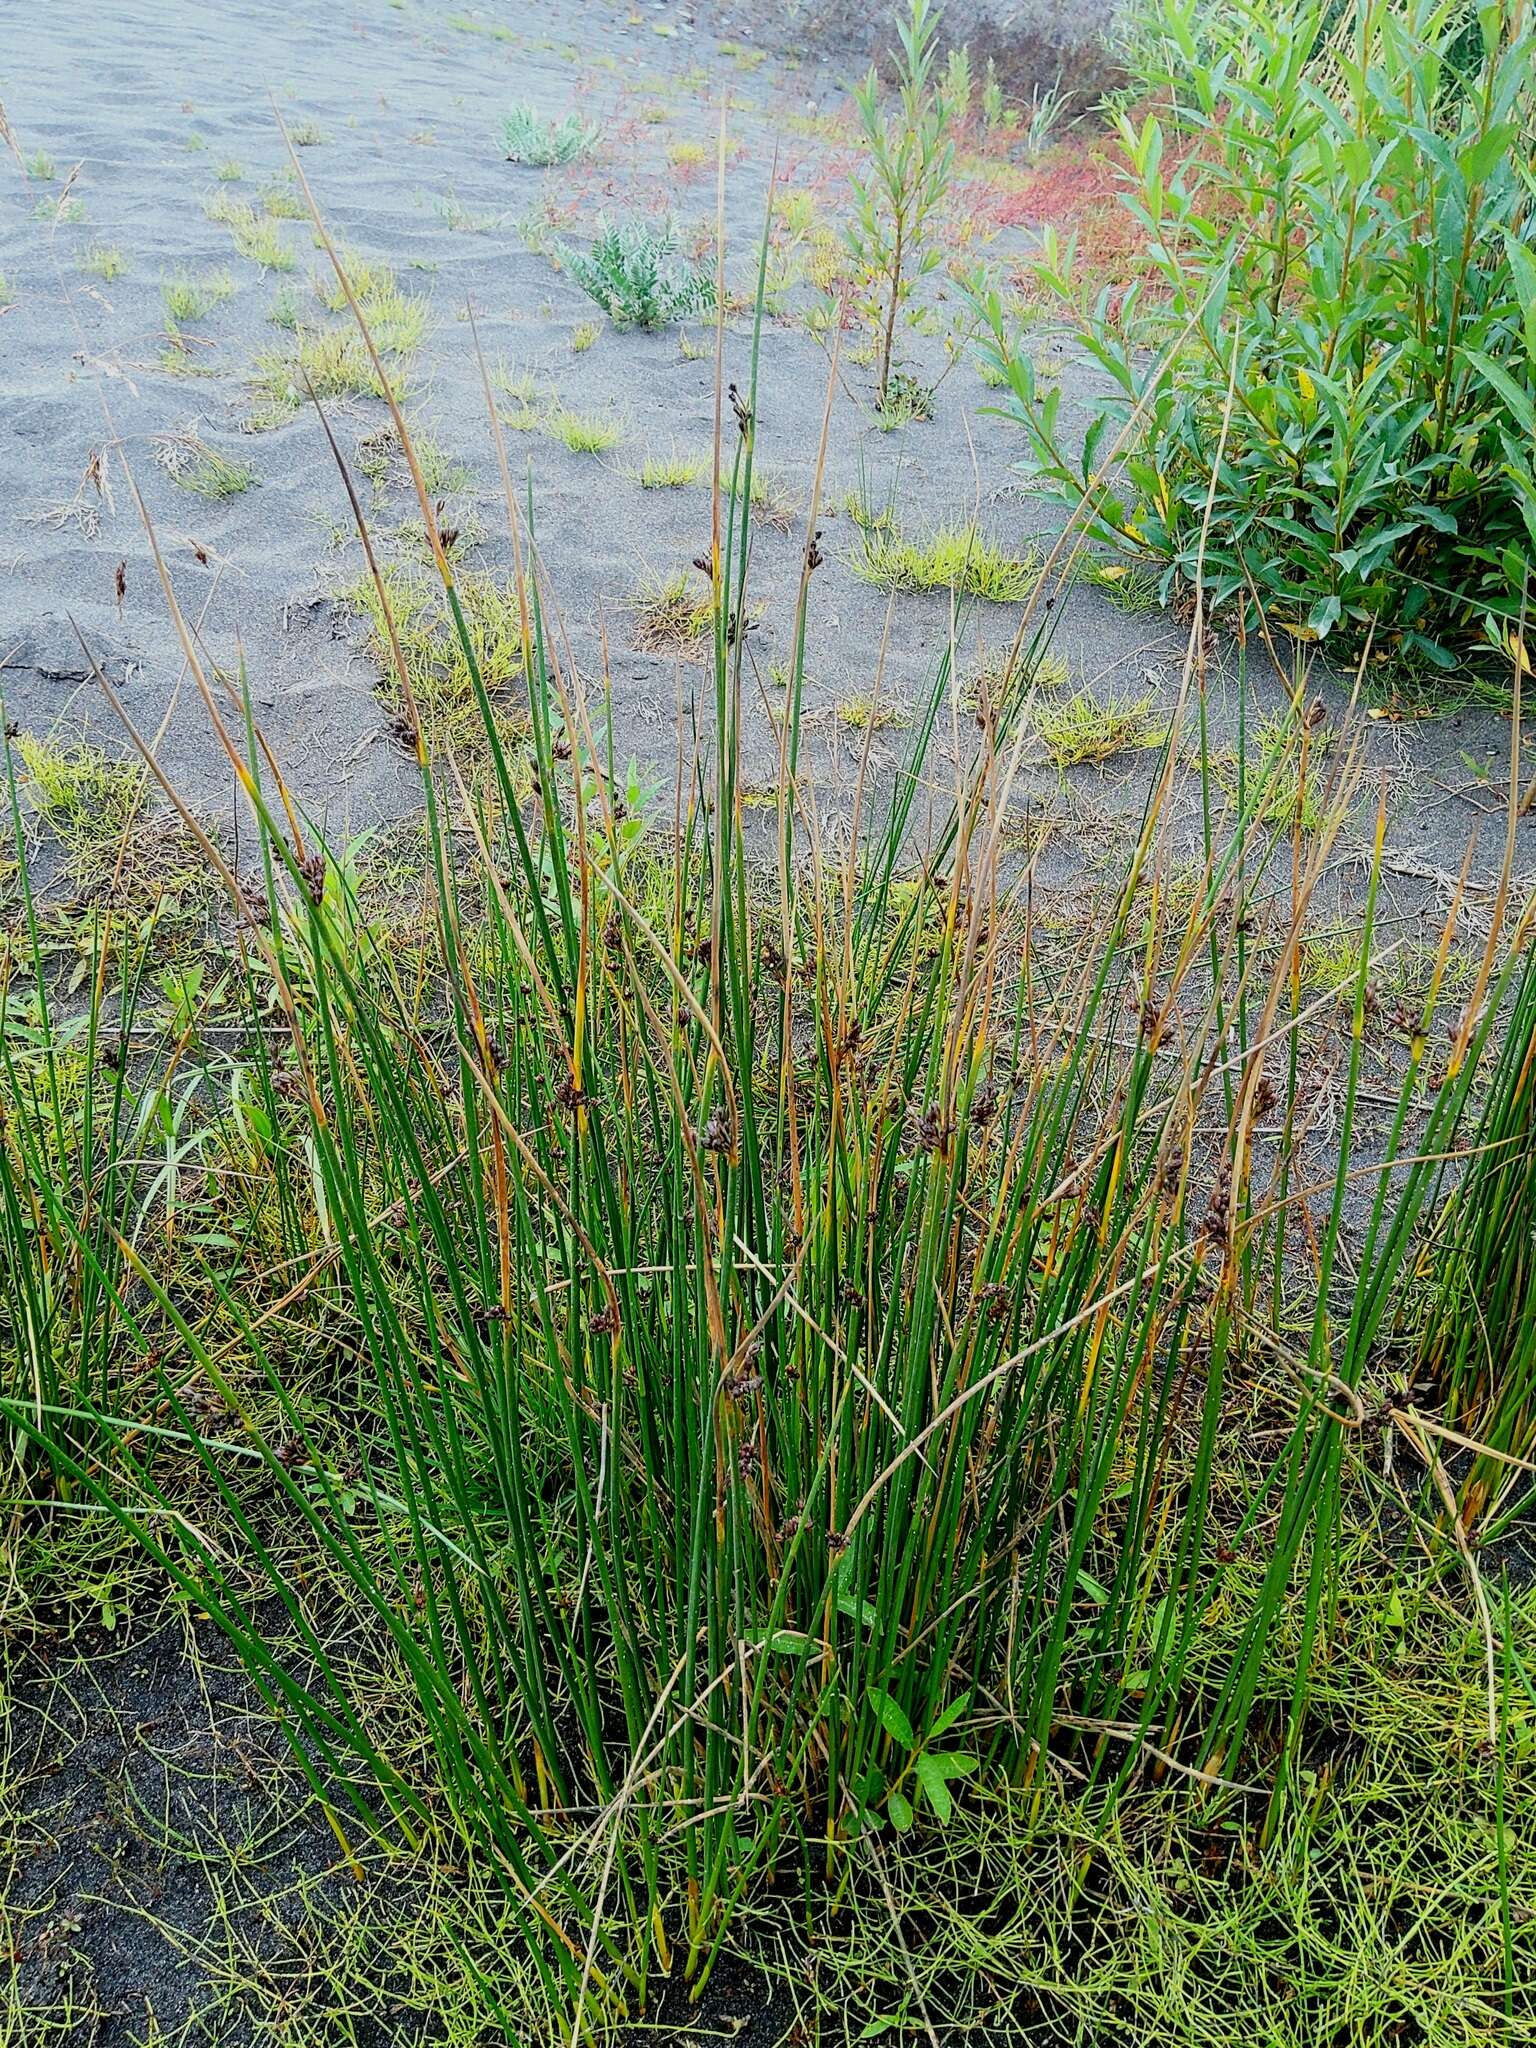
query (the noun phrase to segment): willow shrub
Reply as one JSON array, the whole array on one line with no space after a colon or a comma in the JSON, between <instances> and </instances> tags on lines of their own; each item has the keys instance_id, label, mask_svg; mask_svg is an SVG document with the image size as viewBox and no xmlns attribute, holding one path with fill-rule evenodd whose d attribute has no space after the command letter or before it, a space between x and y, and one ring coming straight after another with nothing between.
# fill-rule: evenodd
<instances>
[{"instance_id":1,"label":"willow shrub","mask_svg":"<svg viewBox=\"0 0 1536 2048\"><path fill-rule=\"evenodd\" d=\"M1145 274L1127 290L1088 291L1074 274L1071 251L1050 247L1039 269L1108 382L1081 443L1010 333L999 298L982 295L992 351L1009 387L1002 408L1026 430L1034 472L1084 517L1096 543L1163 562L1163 592L1193 579L1210 502L1204 582L1217 605L1250 589L1274 622L1299 639L1361 641L1446 670L1475 642L1508 643L1536 539L1536 216L1529 171L1536 140L1536 37L1527 0L1353 0L1165 0L1132 38L1141 108L1118 119L1128 206L1144 234Z\"/></svg>"},{"instance_id":2,"label":"willow shrub","mask_svg":"<svg viewBox=\"0 0 1536 2048\"><path fill-rule=\"evenodd\" d=\"M900 773L860 792L847 858L824 859L800 749L800 681L816 615L814 497L784 700L776 825L750 850L738 771L756 390L738 393L715 501L712 734L679 782L670 834L633 831L511 503L533 758L509 757L443 550L432 551L483 728L477 761L417 739L427 820L426 923L412 947L360 916L341 862L308 833L253 732L231 727L189 630L186 656L260 822L260 875L236 876L206 847L230 899L220 1032L148 1009L134 932L100 932L85 998L56 992L35 902L25 894L5 954L0 1203L8 1476L28 1515L88 1504L117 1518L234 1642L341 1835L410 1852L443 1831L503 1885L560 2026L611 2024L676 1957L697 1989L741 1900L775 1874L827 1898L865 1871L869 1838L942 1828L978 1781L1028 1783L1066 1763L1075 1784L1111 1793L1151 1744L1215 1792L1241 1770L1285 1790L1299 1765L1309 1674L1335 1626L1334 1570L1359 1475L1350 1450L1433 1195L1480 1075L1518 1055L1498 1033L1514 969L1489 952L1444 1070L1425 1062L1455 910L1363 1176L1355 1114L1381 1077L1366 1049L1374 880L1337 1086L1337 1162L1323 1190L1300 1155L1301 935L1351 788L1345 748L1306 838L1276 790L1307 783L1307 730L1239 781L1238 810L1185 861L1183 708L1114 900L1076 941L1035 929L1030 869L1009 852L1025 678L1043 650L1026 617L1008 682L965 712L943 658ZM171 1214L145 1130L197 1168Z\"/></svg>"}]
</instances>

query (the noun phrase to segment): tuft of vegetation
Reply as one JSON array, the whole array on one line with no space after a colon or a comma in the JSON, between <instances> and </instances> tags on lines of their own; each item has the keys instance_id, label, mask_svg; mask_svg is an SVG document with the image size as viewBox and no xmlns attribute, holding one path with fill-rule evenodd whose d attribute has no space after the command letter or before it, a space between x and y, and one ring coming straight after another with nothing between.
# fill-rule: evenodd
<instances>
[{"instance_id":1,"label":"tuft of vegetation","mask_svg":"<svg viewBox=\"0 0 1536 2048\"><path fill-rule=\"evenodd\" d=\"M545 431L574 453L604 453L617 446L623 438L623 424L610 413L593 411L581 412L557 404L543 415L540 423Z\"/></svg>"},{"instance_id":2,"label":"tuft of vegetation","mask_svg":"<svg viewBox=\"0 0 1536 2048\"><path fill-rule=\"evenodd\" d=\"M259 418L261 424L276 424L300 407L311 389L317 398L384 397L384 386L370 356L356 333L346 328L308 329L297 330L297 346L292 352L266 351L258 355L252 370L252 383L268 404ZM403 389L400 379L390 377L397 397Z\"/></svg>"},{"instance_id":3,"label":"tuft of vegetation","mask_svg":"<svg viewBox=\"0 0 1536 2048\"><path fill-rule=\"evenodd\" d=\"M910 715L905 707L874 695L858 692L840 699L835 707L838 722L852 731L873 732L906 726L910 721Z\"/></svg>"},{"instance_id":4,"label":"tuft of vegetation","mask_svg":"<svg viewBox=\"0 0 1536 2048\"><path fill-rule=\"evenodd\" d=\"M108 880L127 836L132 830L144 804L145 772L137 761L118 759L85 742L39 737L22 731L7 743L24 777L18 793L28 815L46 828L62 849L68 871L76 885L93 891Z\"/></svg>"},{"instance_id":5,"label":"tuft of vegetation","mask_svg":"<svg viewBox=\"0 0 1536 2048\"><path fill-rule=\"evenodd\" d=\"M683 256L673 224L630 219L622 223L601 225L591 246L583 251L562 243L559 249L560 262L573 279L617 325L651 330L713 309L715 292L713 276Z\"/></svg>"},{"instance_id":6,"label":"tuft of vegetation","mask_svg":"<svg viewBox=\"0 0 1536 2048\"><path fill-rule=\"evenodd\" d=\"M644 458L635 476L642 489L667 489L697 485L705 481L709 474L709 465L705 457L682 452L674 448L666 454L652 453Z\"/></svg>"},{"instance_id":7,"label":"tuft of vegetation","mask_svg":"<svg viewBox=\"0 0 1536 2048\"><path fill-rule=\"evenodd\" d=\"M503 127L503 148L507 160L523 165L547 166L569 163L592 153L601 138L600 128L571 113L558 120L541 118L530 104L518 104L506 117Z\"/></svg>"},{"instance_id":8,"label":"tuft of vegetation","mask_svg":"<svg viewBox=\"0 0 1536 2048\"><path fill-rule=\"evenodd\" d=\"M1138 615L1160 610L1162 600L1158 575L1136 561L1083 554L1078 557L1074 572L1079 580L1097 589L1117 609L1129 615Z\"/></svg>"},{"instance_id":9,"label":"tuft of vegetation","mask_svg":"<svg viewBox=\"0 0 1536 2048\"><path fill-rule=\"evenodd\" d=\"M267 402L250 424L259 428L281 424L307 398L306 383L318 398L385 397L385 386L359 330L350 320L338 326L308 327L286 302L273 309L273 322L285 326L291 309L295 348L261 352L252 370L252 381ZM348 268L348 277L397 400L404 392L403 367L416 352L425 334L429 308L426 300L400 292L388 265L365 265L356 277ZM345 295L333 278L336 296L344 305Z\"/></svg>"},{"instance_id":10,"label":"tuft of vegetation","mask_svg":"<svg viewBox=\"0 0 1536 2048\"><path fill-rule=\"evenodd\" d=\"M238 253L268 271L287 272L297 268L297 256L284 240L275 222L246 203L218 192L204 205L207 217L228 227Z\"/></svg>"},{"instance_id":11,"label":"tuft of vegetation","mask_svg":"<svg viewBox=\"0 0 1536 2048\"><path fill-rule=\"evenodd\" d=\"M396 274L392 266L382 259L369 258L342 244L336 244L336 251L354 295L366 305L391 305L400 298ZM328 311L340 313L347 305L346 293L332 266L328 265L313 278L315 294Z\"/></svg>"},{"instance_id":12,"label":"tuft of vegetation","mask_svg":"<svg viewBox=\"0 0 1536 2048\"><path fill-rule=\"evenodd\" d=\"M380 663L380 691L397 737L414 745L417 732L429 746L452 745L465 757L485 753L492 735L497 747L515 747L523 724L507 703L508 692L523 674L523 615L517 590L493 575L460 571L454 582L462 630L431 568L428 551L421 562L387 565L382 571L383 591L367 576L348 593L351 603L369 623L373 650ZM403 681L394 659L397 647L404 670Z\"/></svg>"},{"instance_id":13,"label":"tuft of vegetation","mask_svg":"<svg viewBox=\"0 0 1536 2048\"><path fill-rule=\"evenodd\" d=\"M631 603L635 621L632 637L636 650L653 653L698 651L702 642L710 635L714 622L714 607L710 596L702 594L685 569L649 583Z\"/></svg>"},{"instance_id":14,"label":"tuft of vegetation","mask_svg":"<svg viewBox=\"0 0 1536 2048\"><path fill-rule=\"evenodd\" d=\"M859 547L851 562L854 573L866 581L903 592L945 589L997 603L1017 603L1026 600L1033 591L1038 562L1033 555L1020 558L1008 555L975 526L942 526L922 540L903 535L892 522L873 518L862 530Z\"/></svg>"},{"instance_id":15,"label":"tuft of vegetation","mask_svg":"<svg viewBox=\"0 0 1536 2048\"><path fill-rule=\"evenodd\" d=\"M233 296L236 288L233 279L227 271L219 270L194 278L182 274L163 279L161 287L162 300L168 321L174 326L203 319L212 310Z\"/></svg>"},{"instance_id":16,"label":"tuft of vegetation","mask_svg":"<svg viewBox=\"0 0 1536 2048\"><path fill-rule=\"evenodd\" d=\"M121 249L115 245L93 243L80 251L77 260L81 269L105 282L114 281L126 271L127 262Z\"/></svg>"},{"instance_id":17,"label":"tuft of vegetation","mask_svg":"<svg viewBox=\"0 0 1536 2048\"><path fill-rule=\"evenodd\" d=\"M38 200L32 216L36 221L52 226L82 224L86 219L86 208L82 199L66 192L55 199L45 195Z\"/></svg>"},{"instance_id":18,"label":"tuft of vegetation","mask_svg":"<svg viewBox=\"0 0 1536 2048\"><path fill-rule=\"evenodd\" d=\"M1114 696L1101 701L1085 690L1064 698L1038 703L1034 718L1035 729L1054 765L1061 771L1085 764L1100 765L1124 753L1161 744L1167 730L1155 720L1156 699L1150 694Z\"/></svg>"},{"instance_id":19,"label":"tuft of vegetation","mask_svg":"<svg viewBox=\"0 0 1536 2048\"><path fill-rule=\"evenodd\" d=\"M219 500L244 493L255 480L255 472L247 463L231 460L194 433L156 436L154 450L156 462L184 489L211 500Z\"/></svg>"},{"instance_id":20,"label":"tuft of vegetation","mask_svg":"<svg viewBox=\"0 0 1536 2048\"><path fill-rule=\"evenodd\" d=\"M534 371L525 368L516 369L499 359L490 371L490 381L494 390L518 411L532 410L537 404L539 395L538 379Z\"/></svg>"}]
</instances>

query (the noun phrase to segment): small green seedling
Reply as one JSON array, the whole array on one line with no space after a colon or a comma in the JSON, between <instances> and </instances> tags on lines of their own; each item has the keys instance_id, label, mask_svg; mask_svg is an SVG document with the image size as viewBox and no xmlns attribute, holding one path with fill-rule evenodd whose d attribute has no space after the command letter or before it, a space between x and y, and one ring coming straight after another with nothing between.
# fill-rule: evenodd
<instances>
[{"instance_id":1,"label":"small green seedling","mask_svg":"<svg viewBox=\"0 0 1536 2048\"><path fill-rule=\"evenodd\" d=\"M900 1754L900 1767L893 1776L876 1766L866 1773L858 1788L859 1803L856 1815L861 1831L872 1832L881 1825L880 1802L897 1833L907 1833L914 1825L919 1805L925 1802L942 1827L949 1823L955 1810L951 1781L976 1773L980 1760L970 1751L944 1749L936 1746L969 1709L971 1694L967 1690L941 1712L920 1742L902 1705L886 1690L871 1685L864 1694L886 1736Z\"/></svg>"}]
</instances>

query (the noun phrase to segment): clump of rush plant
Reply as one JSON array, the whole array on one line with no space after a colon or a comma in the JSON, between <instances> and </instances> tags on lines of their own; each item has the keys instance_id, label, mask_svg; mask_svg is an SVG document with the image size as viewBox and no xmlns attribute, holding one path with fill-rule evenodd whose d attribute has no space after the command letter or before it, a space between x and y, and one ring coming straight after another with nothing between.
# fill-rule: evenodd
<instances>
[{"instance_id":1,"label":"clump of rush plant","mask_svg":"<svg viewBox=\"0 0 1536 2048\"><path fill-rule=\"evenodd\" d=\"M1475 656L1503 672L1524 603L1536 526L1536 240L1524 168L1536 147L1536 23L1522 0L1493 0L1474 15L1427 0L1368 0L1341 10L1322 0L1287 0L1270 10L1178 0L1132 43L1137 109L1117 122L1130 210L1142 238L1143 288L1108 295L1074 273L1070 247L1057 244L1038 264L1038 282L1053 296L1109 383L1085 434L1061 420L1059 390L1042 390L994 292L978 301L1010 390L1002 408L1026 433L1036 478L1084 517L1091 544L1156 566L1162 598L1200 575L1207 603L1257 602L1285 635L1445 673Z\"/></svg>"},{"instance_id":2,"label":"clump of rush plant","mask_svg":"<svg viewBox=\"0 0 1536 2048\"><path fill-rule=\"evenodd\" d=\"M712 629L715 614L711 599L692 583L685 569L662 579L652 579L632 601L634 647L643 652L698 652Z\"/></svg>"},{"instance_id":3,"label":"clump of rush plant","mask_svg":"<svg viewBox=\"0 0 1536 2048\"><path fill-rule=\"evenodd\" d=\"M1528 1509L1528 1470L1514 1461L1528 1457L1536 1431L1536 1277L1530 1249L1536 1235L1536 1063L1530 1035L1536 1015L1536 974L1528 957L1487 1083L1467 1167L1458 1176L1447 1169L1435 1234L1424 1261L1421 1302L1409 1322L1415 1344L1417 1383L1472 1452L1455 1496L1435 1436L1420 1425L1414 1450L1435 1480L1441 1503L1453 1497L1463 1530L1495 1529ZM1496 966L1488 951L1478 960L1451 1038L1448 1065L1462 1060ZM1447 972L1444 956L1434 964L1436 984Z\"/></svg>"},{"instance_id":4,"label":"clump of rush plant","mask_svg":"<svg viewBox=\"0 0 1536 2048\"><path fill-rule=\"evenodd\" d=\"M541 118L533 107L519 103L505 118L502 137L504 153L508 161L524 165L547 166L569 163L590 154L601 139L601 130L574 113L557 120Z\"/></svg>"},{"instance_id":5,"label":"clump of rush plant","mask_svg":"<svg viewBox=\"0 0 1536 2048\"><path fill-rule=\"evenodd\" d=\"M1478 2037L1529 1956L1528 1879L1502 1846L1516 1730L1517 1614L1381 1548L1399 1611L1358 1598L1377 1506L1403 1521L1381 1446L1437 1446L1399 1375L1436 1218L1518 1311L1519 1245L1497 1242L1472 1168L1487 1103L1501 1133L1523 1131L1536 1026L1531 907L1513 912L1508 860L1475 992L1447 1037L1437 968L1391 1061L1373 995L1385 820L1372 843L1347 1031L1332 1037L1296 992L1298 947L1340 854L1330 823L1305 842L1265 817L1274 767L1243 775L1230 817L1207 803L1200 618L1136 840L1074 931L1041 915L1039 875L1007 857L1016 706L956 722L945 631L896 765L833 854L801 751L805 650L818 588L802 576L789 619L772 815L742 779L750 689L745 639L715 612L689 756L661 825L644 768L622 769L523 550L482 639L472 587L436 549L429 570L368 576L380 655L422 776L421 930L408 950L361 918L345 852L313 837L268 753L224 731L257 842L252 882L207 841L231 947L217 1045L196 1044L192 977L158 981L179 1037L156 1059L97 1056L148 1031L130 933L62 996L35 901L13 917L0 993L0 1411L9 1479L29 1518L101 1517L234 1646L348 1853L447 1854L494 1898L505 1971L487 1992L523 2039L617 2036L671 1979L699 1998L745 1919L788 1939L809 1901L879 1925L877 2024L894 2008L904 1900L997 2016L1002 1954L1026 1981L1018 2039L1060 1982L1106 2040L1148 1992L1098 1969L1111 1944L1164 1971L1176 1918L1147 1912L1147 1868L1189 1840L1178 1897L1219 1898L1274 2011L1277 1898L1306 1905L1305 2036L1360 2030L1359 1884L1322 1816L1375 1828L1402 1671L1437 1669L1448 1734L1412 1778L1416 1837L1481 1886L1475 1964L1445 1935ZM718 591L748 602L755 386L722 471ZM194 1228L165 1193L166 1068L192 1062L197 1084L173 1144L197 1165ZM1224 2016L1238 1970L1225 1944L1190 1938L1177 1977ZM1383 1915L1389 2012L1428 2010L1407 1969L1394 1867ZM1531 1452L1501 1353L1468 1360L1518 1459ZM1465 1570L1460 1506L1425 1482L1421 1537ZM436 752L417 690L451 663L464 722ZM521 732L499 716L493 650L517 650ZM993 1912L1039 1892L1053 1916L1043 1941ZM1091 1984L1037 1958L1066 1935L1095 1962ZM1306 1126L1321 1078L1332 1091L1333 1156ZM188 628L189 685L210 708L221 695ZM1295 1854L1296 1831L1328 1847L1326 1885ZM1359 754L1337 749L1336 821ZM1094 1899L1063 1924L1092 1854ZM1046 606L1019 663L1049 651Z\"/></svg>"},{"instance_id":6,"label":"clump of rush plant","mask_svg":"<svg viewBox=\"0 0 1536 2048\"><path fill-rule=\"evenodd\" d=\"M633 219L601 225L591 245L583 251L568 244L559 245L559 259L570 276L617 325L651 330L713 309L715 283L709 272L686 258L673 223Z\"/></svg>"},{"instance_id":7,"label":"clump of rush plant","mask_svg":"<svg viewBox=\"0 0 1536 2048\"><path fill-rule=\"evenodd\" d=\"M877 340L877 406L884 411L891 388L898 322L919 278L937 267L942 254L930 239L933 219L950 185L954 146L948 132L955 112L936 73L936 44L942 7L929 0L911 0L906 13L898 13L897 100L889 109L874 66L853 95L869 167L853 179L855 209L844 234L864 313Z\"/></svg>"},{"instance_id":8,"label":"clump of rush plant","mask_svg":"<svg viewBox=\"0 0 1536 2048\"><path fill-rule=\"evenodd\" d=\"M998 603L1021 603L1033 593L1038 565L1035 556L1012 557L974 526L942 526L922 540L903 535L893 524L878 519L863 527L859 546L850 564L861 579L898 591L950 590Z\"/></svg>"}]
</instances>

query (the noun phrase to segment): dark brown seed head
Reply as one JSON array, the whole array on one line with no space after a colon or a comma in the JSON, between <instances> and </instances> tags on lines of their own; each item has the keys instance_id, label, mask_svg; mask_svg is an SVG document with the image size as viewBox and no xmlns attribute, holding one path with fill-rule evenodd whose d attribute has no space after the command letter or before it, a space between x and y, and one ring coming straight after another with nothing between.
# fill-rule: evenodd
<instances>
[{"instance_id":1,"label":"dark brown seed head","mask_svg":"<svg viewBox=\"0 0 1536 2048\"><path fill-rule=\"evenodd\" d=\"M992 1282L979 1289L977 1297L989 1321L996 1323L1002 1321L1007 1315L1010 1302L1009 1291L1002 1283Z\"/></svg>"},{"instance_id":2,"label":"dark brown seed head","mask_svg":"<svg viewBox=\"0 0 1536 2048\"><path fill-rule=\"evenodd\" d=\"M950 1134L950 1128L945 1122L937 1105L929 1105L917 1120L912 1131L912 1149L938 1153L943 1148Z\"/></svg>"},{"instance_id":3,"label":"dark brown seed head","mask_svg":"<svg viewBox=\"0 0 1536 2048\"><path fill-rule=\"evenodd\" d=\"M318 907L323 900L326 870L324 854L318 849L312 849L297 858L298 871L312 903Z\"/></svg>"},{"instance_id":4,"label":"dark brown seed head","mask_svg":"<svg viewBox=\"0 0 1536 2048\"><path fill-rule=\"evenodd\" d=\"M973 1094L970 1109L970 1119L974 1128L983 1129L992 1120L998 1110L1000 1091L995 1078L990 1076Z\"/></svg>"}]
</instances>

